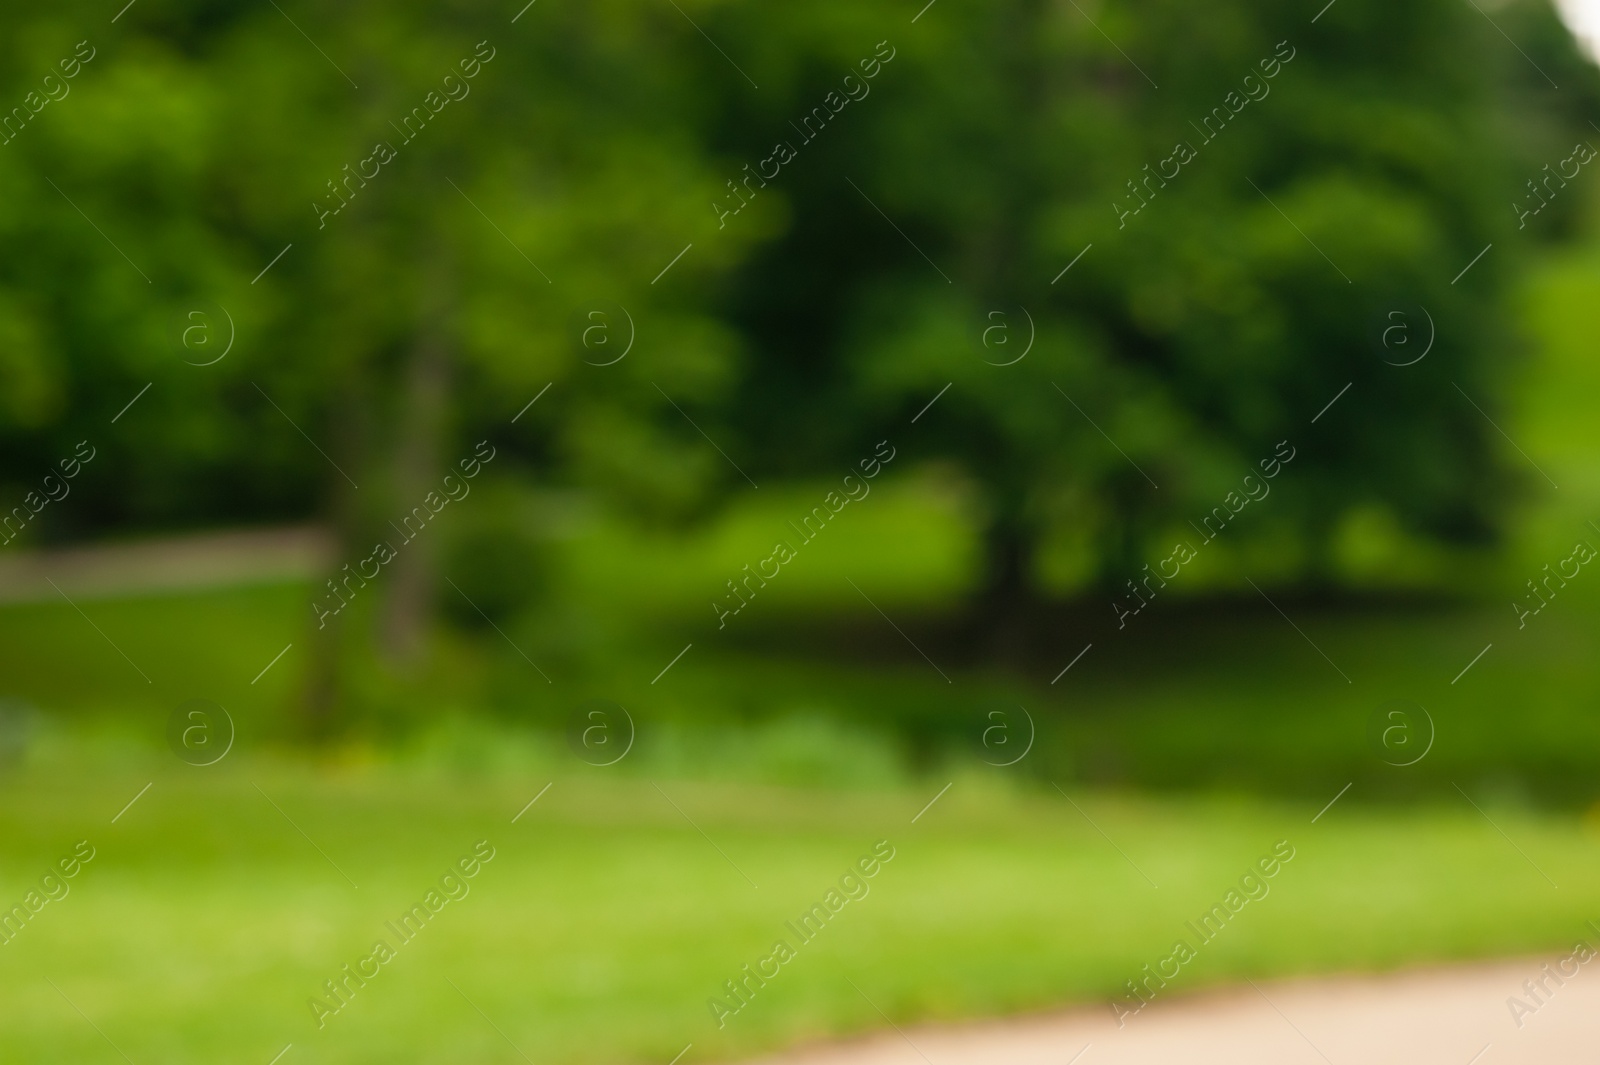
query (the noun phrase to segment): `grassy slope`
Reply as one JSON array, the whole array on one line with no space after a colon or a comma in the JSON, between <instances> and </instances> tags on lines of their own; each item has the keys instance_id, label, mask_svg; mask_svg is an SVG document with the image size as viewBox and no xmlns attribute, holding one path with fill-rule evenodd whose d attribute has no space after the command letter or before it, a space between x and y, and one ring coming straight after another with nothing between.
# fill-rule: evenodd
<instances>
[{"instance_id":1,"label":"grassy slope","mask_svg":"<svg viewBox=\"0 0 1600 1065\"><path fill-rule=\"evenodd\" d=\"M1481 817L1463 805L1374 812L1347 798L1313 826L1313 808L1250 801L1170 804L1085 794L1074 797L1129 857L1127 861L1060 797L1033 797L984 777L965 776L914 826L910 821L935 788L844 794L660 781L681 814L650 784L603 774L566 775L514 826L510 820L549 776L458 776L414 769L314 771L241 758L204 771L122 760L99 767L40 766L0 787L0 898L10 901L77 839L88 837L99 851L72 889L0 952L0 1061L102 1060L110 1049L43 978L49 977L134 1061L267 1060L288 1042L299 1060L352 1062L521 1061L477 1008L535 1061L665 1061L692 1041L701 1060L880 1023L845 976L896 1020L979 1015L1106 997L1171 943L1280 837L1297 847L1295 859L1180 978L1176 992L1246 973L1327 970L1555 947L1579 936L1600 885L1600 845L1576 823L1491 810L1497 824L1561 887L1558 892ZM898 849L871 887L720 1033L705 1002L880 837ZM464 900L452 904L319 1033L306 1000L481 837L498 848ZM360 887L354 890L253 786L270 795ZM155 786L114 826L109 819L150 779Z\"/></svg>"}]
</instances>

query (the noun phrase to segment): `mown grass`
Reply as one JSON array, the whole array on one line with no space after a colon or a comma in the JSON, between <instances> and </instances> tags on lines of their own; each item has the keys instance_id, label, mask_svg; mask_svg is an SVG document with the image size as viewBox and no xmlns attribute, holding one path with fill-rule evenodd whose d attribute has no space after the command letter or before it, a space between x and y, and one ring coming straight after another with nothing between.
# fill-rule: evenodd
<instances>
[{"instance_id":1,"label":"mown grass","mask_svg":"<svg viewBox=\"0 0 1600 1065\"><path fill-rule=\"evenodd\" d=\"M10 905L80 838L98 850L63 900L50 903L0 954L0 1061L116 1060L106 1038L135 1062L263 1061L292 1042L295 1061L371 1062L554 1062L665 1062L690 1042L699 1061L876 1027L879 1007L896 1022L989 1015L1107 999L1171 944L1280 839L1295 847L1294 858L1173 983L1173 994L1244 976L1357 969L1561 947L1599 915L1600 842L1579 820L1485 807L1507 838L1465 802L1375 809L1348 795L1313 825L1318 806L1253 800L1155 801L1102 792L1061 797L991 774L966 773L913 824L939 786L818 790L631 778L534 766L469 773L425 763L313 766L245 755L208 768L82 752L46 759L0 784L0 898ZM367 954L395 919L480 839L496 848L462 900L451 902L320 1030L308 1002L343 965ZM786 928L880 839L896 854L817 938L802 946ZM799 954L719 1030L707 1000L783 937ZM154 785L113 825L112 818L148 782ZM513 817L548 783L551 789L513 825Z\"/></svg>"}]
</instances>

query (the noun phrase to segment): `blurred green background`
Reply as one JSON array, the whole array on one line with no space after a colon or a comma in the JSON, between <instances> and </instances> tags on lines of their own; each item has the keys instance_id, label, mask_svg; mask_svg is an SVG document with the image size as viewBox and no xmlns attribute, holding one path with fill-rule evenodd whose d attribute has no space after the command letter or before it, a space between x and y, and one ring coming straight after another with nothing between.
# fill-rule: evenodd
<instances>
[{"instance_id":1,"label":"blurred green background","mask_svg":"<svg viewBox=\"0 0 1600 1065\"><path fill-rule=\"evenodd\" d=\"M98 856L0 950L0 1061L159 1060L494 1061L720 1060L895 1022L979 1016L1109 999L1279 838L1300 849L1265 904L1185 976L1184 991L1249 976L1397 966L1570 944L1600 875L1598 579L1561 568L1579 542L1600 545L1593 337L1600 326L1600 251L1590 170L1600 76L1546 3L1266 5L827 2L782 9L737 2L272 4L140 0L121 11L73 1L0 17L0 388L0 678L0 905L12 906L81 838ZM898 848L871 892L723 1028L706 1002L880 838ZM307 1002L480 838L497 860L324 1029ZM196 698L226 708L185 751L170 723ZM214 765L180 759L232 737ZM1175 542L1196 553L1171 576Z\"/></svg>"}]
</instances>

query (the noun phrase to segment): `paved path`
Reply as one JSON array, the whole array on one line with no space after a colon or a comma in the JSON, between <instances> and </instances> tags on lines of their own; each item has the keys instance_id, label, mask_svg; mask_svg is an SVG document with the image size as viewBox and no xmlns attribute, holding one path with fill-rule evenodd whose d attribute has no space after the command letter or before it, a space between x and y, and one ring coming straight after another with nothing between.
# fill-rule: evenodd
<instances>
[{"instance_id":1,"label":"paved path","mask_svg":"<svg viewBox=\"0 0 1600 1065\"><path fill-rule=\"evenodd\" d=\"M1547 978L1552 995L1518 1030L1505 1000L1522 992L1523 981L1541 977L1540 965L1554 963L1565 954L1373 977L1348 977L1264 984L1155 1002L1119 1031L1107 1006L962 1027L913 1027L845 1045L817 1048L762 1060L762 1065L1162 1065L1586 1065L1600 1061L1600 960L1584 965L1560 987Z\"/></svg>"},{"instance_id":2,"label":"paved path","mask_svg":"<svg viewBox=\"0 0 1600 1065\"><path fill-rule=\"evenodd\" d=\"M333 538L319 527L299 526L204 533L127 543L91 545L57 550L25 551L15 547L0 548L0 602L58 601L63 594L75 600L212 588L272 581L312 579L331 565Z\"/></svg>"}]
</instances>

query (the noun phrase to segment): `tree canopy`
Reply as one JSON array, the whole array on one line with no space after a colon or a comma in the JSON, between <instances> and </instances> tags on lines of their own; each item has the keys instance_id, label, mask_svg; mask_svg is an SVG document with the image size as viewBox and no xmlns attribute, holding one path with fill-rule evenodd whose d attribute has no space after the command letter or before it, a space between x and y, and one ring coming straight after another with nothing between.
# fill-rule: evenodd
<instances>
[{"instance_id":1,"label":"tree canopy","mask_svg":"<svg viewBox=\"0 0 1600 1065\"><path fill-rule=\"evenodd\" d=\"M763 474L794 478L833 468L941 394L913 457L963 469L987 501L991 591L1006 596L1116 582L1162 552L1286 441L1296 456L1278 504L1234 540L1285 579L1332 582L1328 538L1353 510L1377 507L1424 540L1469 544L1494 536L1492 430L1449 386L1491 405L1504 386L1511 344L1498 315L1520 249L1575 226L1575 197L1528 221L1515 207L1584 136L1600 87L1548 6L1524 0L1492 14L1440 0L1395 9L1342 0L1318 13L1252 0L1206 9L1164 0L1099 5L823 3L778 9L740 2L535 4L517 11L471 2L244 7L190 0L109 13L83 2L0 15L0 83L14 105L0 157L0 479L10 499L85 438L101 448L77 508L49 514L22 537L42 542L96 531L324 516L359 549L483 438L506 450L496 475L583 488L652 521L704 515L744 481L701 437L714 437ZM1426 361L1400 368L1380 340L1396 309L1437 333ZM420 551L410 586L425 604L432 562Z\"/></svg>"}]
</instances>

